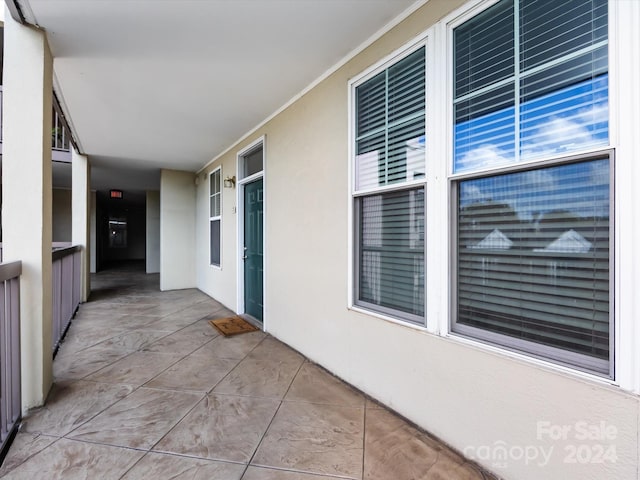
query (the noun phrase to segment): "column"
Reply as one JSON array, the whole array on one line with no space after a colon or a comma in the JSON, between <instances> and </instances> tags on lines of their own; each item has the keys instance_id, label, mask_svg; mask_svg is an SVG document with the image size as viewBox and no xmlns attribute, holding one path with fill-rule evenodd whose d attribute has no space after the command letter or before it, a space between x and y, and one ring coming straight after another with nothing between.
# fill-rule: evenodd
<instances>
[{"instance_id":1,"label":"column","mask_svg":"<svg viewBox=\"0 0 640 480\"><path fill-rule=\"evenodd\" d=\"M161 174L160 205L160 287L162 291L168 290L192 288L196 287L195 258L195 213L196 209L195 178L194 173L162 169Z\"/></svg>"},{"instance_id":2,"label":"column","mask_svg":"<svg viewBox=\"0 0 640 480\"><path fill-rule=\"evenodd\" d=\"M21 331L22 399L23 411L43 404L52 382L52 341L51 337L52 315L52 171L51 148L52 116L52 57L44 32L19 24L12 19L5 6L4 44L3 133L2 181L3 185L2 221L3 233L3 256L5 261L21 260L23 264L21 283Z\"/></svg>"},{"instance_id":3,"label":"column","mask_svg":"<svg viewBox=\"0 0 640 480\"><path fill-rule=\"evenodd\" d=\"M87 157L76 152L72 146L72 244L82 246L81 283L81 302L87 302L90 292L90 231L89 224L91 203L90 180L90 164Z\"/></svg>"}]
</instances>

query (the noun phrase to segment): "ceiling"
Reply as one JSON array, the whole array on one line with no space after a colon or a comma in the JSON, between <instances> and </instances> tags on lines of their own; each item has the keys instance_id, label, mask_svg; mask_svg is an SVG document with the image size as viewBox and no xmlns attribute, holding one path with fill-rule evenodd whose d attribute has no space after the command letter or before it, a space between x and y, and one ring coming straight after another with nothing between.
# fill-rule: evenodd
<instances>
[{"instance_id":1,"label":"ceiling","mask_svg":"<svg viewBox=\"0 0 640 480\"><path fill-rule=\"evenodd\" d=\"M196 171L276 111L351 52L413 5L413 0L16 0L26 19L46 30L53 56L56 89L83 152L91 157L93 189L159 189L159 168Z\"/></svg>"}]
</instances>

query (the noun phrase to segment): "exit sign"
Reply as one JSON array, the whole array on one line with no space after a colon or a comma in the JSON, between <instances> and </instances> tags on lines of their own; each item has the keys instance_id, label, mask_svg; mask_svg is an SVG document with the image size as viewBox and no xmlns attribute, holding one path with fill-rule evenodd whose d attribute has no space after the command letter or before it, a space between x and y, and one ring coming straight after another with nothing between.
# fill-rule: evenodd
<instances>
[{"instance_id":1,"label":"exit sign","mask_svg":"<svg viewBox=\"0 0 640 480\"><path fill-rule=\"evenodd\" d=\"M110 198L118 199L122 199L123 197L123 192L120 190L110 190Z\"/></svg>"}]
</instances>

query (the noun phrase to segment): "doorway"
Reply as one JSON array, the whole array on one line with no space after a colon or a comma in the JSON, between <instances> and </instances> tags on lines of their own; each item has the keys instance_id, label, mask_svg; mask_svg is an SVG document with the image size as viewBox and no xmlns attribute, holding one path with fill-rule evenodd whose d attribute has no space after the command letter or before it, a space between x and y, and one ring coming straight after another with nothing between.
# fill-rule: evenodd
<instances>
[{"instance_id":1,"label":"doorway","mask_svg":"<svg viewBox=\"0 0 640 480\"><path fill-rule=\"evenodd\" d=\"M239 311L248 315L261 323L264 321L264 182L263 174L264 158L263 139L260 139L238 155L238 163L239 189L238 194L240 219L238 219L239 231L239 289Z\"/></svg>"},{"instance_id":2,"label":"doorway","mask_svg":"<svg viewBox=\"0 0 640 480\"><path fill-rule=\"evenodd\" d=\"M98 190L96 194L96 270L100 271L115 268L124 268L145 271L146 247L146 192L130 191L121 192L120 196L116 197L111 196L109 191Z\"/></svg>"}]
</instances>

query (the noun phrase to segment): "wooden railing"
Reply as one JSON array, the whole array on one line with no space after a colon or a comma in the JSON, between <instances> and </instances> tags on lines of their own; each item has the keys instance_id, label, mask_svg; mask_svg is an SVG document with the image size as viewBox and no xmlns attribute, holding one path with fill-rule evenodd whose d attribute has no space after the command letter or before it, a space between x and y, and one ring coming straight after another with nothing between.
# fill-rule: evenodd
<instances>
[{"instance_id":1,"label":"wooden railing","mask_svg":"<svg viewBox=\"0 0 640 480\"><path fill-rule=\"evenodd\" d=\"M55 355L72 319L76 312L80 303L81 295L81 246L72 246L71 247L55 249L52 253L53 316L52 335L52 348Z\"/></svg>"},{"instance_id":2,"label":"wooden railing","mask_svg":"<svg viewBox=\"0 0 640 480\"><path fill-rule=\"evenodd\" d=\"M0 263L0 463L4 457L17 431L21 417L21 394L20 333L20 278L22 271L22 262Z\"/></svg>"}]
</instances>

